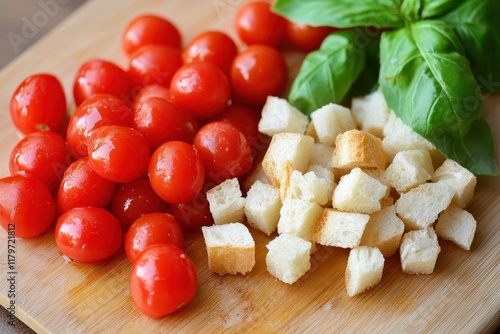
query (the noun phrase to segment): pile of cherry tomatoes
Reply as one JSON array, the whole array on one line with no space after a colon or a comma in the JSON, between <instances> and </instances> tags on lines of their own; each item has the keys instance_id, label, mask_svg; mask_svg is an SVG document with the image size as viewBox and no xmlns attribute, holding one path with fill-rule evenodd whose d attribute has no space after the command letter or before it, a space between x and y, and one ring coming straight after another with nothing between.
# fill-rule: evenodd
<instances>
[{"instance_id":1,"label":"pile of cherry tomatoes","mask_svg":"<svg viewBox=\"0 0 500 334\"><path fill-rule=\"evenodd\" d=\"M287 64L279 46L285 41L303 51L315 50L330 32L331 28L313 28L289 22L271 12L269 3L259 1L242 5L235 18L236 33L246 46L242 51L227 34L217 31L202 32L182 48L182 37L177 28L165 18L153 15L142 15L129 22L123 33L122 46L129 59L128 69L124 69L109 61L94 58L81 65L74 78L73 95L76 109L68 121L66 96L59 80L51 74L41 73L26 78L13 93L9 110L13 123L24 136L14 148L9 161L10 176L0 179L0 223L6 230L8 224L15 223L16 237L33 238L47 231L56 220L55 241L62 254L75 261L93 263L103 261L116 254L122 245L132 265L131 294L138 308L149 317L161 317L186 305L195 295L197 284L196 270L184 248L184 231L213 223L204 192L228 178L242 178L251 168L256 154L266 148L267 139L257 131L261 108L268 95L280 96L288 80Z\"/></svg>"}]
</instances>

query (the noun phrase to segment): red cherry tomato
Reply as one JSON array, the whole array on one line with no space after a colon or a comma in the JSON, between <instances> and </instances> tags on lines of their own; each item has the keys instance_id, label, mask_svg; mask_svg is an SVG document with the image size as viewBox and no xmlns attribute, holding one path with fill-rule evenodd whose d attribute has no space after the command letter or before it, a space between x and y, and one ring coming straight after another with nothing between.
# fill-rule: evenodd
<instances>
[{"instance_id":1,"label":"red cherry tomato","mask_svg":"<svg viewBox=\"0 0 500 334\"><path fill-rule=\"evenodd\" d=\"M229 123L221 121L218 121L209 123L202 127L196 135L193 144L199 152L201 158L203 162L206 172L210 179L220 183L226 179L241 176L248 172L252 166L253 158L252 158L250 146L244 134L235 126Z\"/></svg>"},{"instance_id":2,"label":"red cherry tomato","mask_svg":"<svg viewBox=\"0 0 500 334\"><path fill-rule=\"evenodd\" d=\"M259 44L263 44L271 46L277 46L283 39L285 35L286 24L286 20L282 17L272 12L270 3L261 1L255 1L242 5L235 16L235 25L236 31L241 40L248 45Z\"/></svg>"},{"instance_id":3,"label":"red cherry tomato","mask_svg":"<svg viewBox=\"0 0 500 334\"><path fill-rule=\"evenodd\" d=\"M122 99L129 104L132 100L132 94L135 84L129 74L117 65L109 61L98 59L92 59L82 65L77 72L73 86L73 93L75 102L77 106L89 98L97 94L107 94L115 96Z\"/></svg>"},{"instance_id":4,"label":"red cherry tomato","mask_svg":"<svg viewBox=\"0 0 500 334\"><path fill-rule=\"evenodd\" d=\"M201 117L209 117L214 115L221 111L227 106L231 96L230 87L227 77L222 70L215 65L206 61L204 62L196 62L183 65L175 74L170 85L171 102L177 108L191 112L194 116Z\"/></svg>"},{"instance_id":5,"label":"red cherry tomato","mask_svg":"<svg viewBox=\"0 0 500 334\"><path fill-rule=\"evenodd\" d=\"M58 219L55 230L55 240L60 252L72 260L79 262L92 263L100 262L109 258L118 251L122 243L122 231L117 219L110 213L104 209L93 207L83 207L79 208L74 208L62 214Z\"/></svg>"},{"instance_id":6,"label":"red cherry tomato","mask_svg":"<svg viewBox=\"0 0 500 334\"><path fill-rule=\"evenodd\" d=\"M210 62L222 69L226 73L228 73L232 62L238 51L235 42L225 33L217 31L206 31L193 38L185 48L182 53L182 56L184 63L190 63L200 61L205 61Z\"/></svg>"},{"instance_id":7,"label":"red cherry tomato","mask_svg":"<svg viewBox=\"0 0 500 334\"><path fill-rule=\"evenodd\" d=\"M75 111L69 121L66 136L69 146L76 155L80 157L85 157L88 153L88 143L91 132L97 128L104 125L115 125L130 126L133 116L133 112L124 101L114 96L105 94L98 94L83 102Z\"/></svg>"},{"instance_id":8,"label":"red cherry tomato","mask_svg":"<svg viewBox=\"0 0 500 334\"><path fill-rule=\"evenodd\" d=\"M62 86L59 80L54 76L50 74L35 74L23 80L13 93L10 103L10 112L11 118L16 128L25 135L35 131L42 130L51 130L56 132L62 129L66 119L66 97Z\"/></svg>"},{"instance_id":9,"label":"red cherry tomato","mask_svg":"<svg viewBox=\"0 0 500 334\"><path fill-rule=\"evenodd\" d=\"M184 235L180 225L171 214L166 213L152 212L144 215L135 221L130 227L127 233L124 241L125 251L128 258L131 263L134 263L139 253L148 247L155 244L164 243L172 244L184 250Z\"/></svg>"},{"instance_id":10,"label":"red cherry tomato","mask_svg":"<svg viewBox=\"0 0 500 334\"><path fill-rule=\"evenodd\" d=\"M213 224L214 220L210 210L209 203L206 197L206 193L203 190L191 200L187 202L174 204L175 203L169 203L169 210L179 223L183 230L195 230L199 229L203 226L208 226Z\"/></svg>"},{"instance_id":11,"label":"red cherry tomato","mask_svg":"<svg viewBox=\"0 0 500 334\"><path fill-rule=\"evenodd\" d=\"M140 15L132 20L125 29L122 36L122 46L126 54L131 55L138 49L143 46L149 44L162 45L180 49L182 41L181 35L176 26L168 20L162 17L154 15Z\"/></svg>"},{"instance_id":12,"label":"red cherry tomato","mask_svg":"<svg viewBox=\"0 0 500 334\"><path fill-rule=\"evenodd\" d=\"M237 96L241 98L244 102L254 105L263 105L268 95L279 96L285 86L288 74L287 67L284 57L279 51L271 47L263 45L252 45L238 55L237 55L232 64L231 71L231 81L232 87Z\"/></svg>"},{"instance_id":13,"label":"red cherry tomato","mask_svg":"<svg viewBox=\"0 0 500 334\"><path fill-rule=\"evenodd\" d=\"M313 51L319 48L324 39L331 33L337 29L330 27L313 27L305 24L289 21L287 21L286 32L286 37L290 44L297 49L302 51L307 52Z\"/></svg>"},{"instance_id":14,"label":"red cherry tomato","mask_svg":"<svg viewBox=\"0 0 500 334\"><path fill-rule=\"evenodd\" d=\"M142 86L152 85L156 84L168 87L174 74L183 64L181 54L181 52L177 49L161 45L145 45L133 53L130 58L128 71L137 83Z\"/></svg>"},{"instance_id":15,"label":"red cherry tomato","mask_svg":"<svg viewBox=\"0 0 500 334\"><path fill-rule=\"evenodd\" d=\"M66 169L70 165L73 160L68 147L64 138L57 133L50 131L43 131L32 133L23 138L12 150L9 163L9 167L11 174L16 174L22 172L30 174L37 177L43 182L52 190L58 187Z\"/></svg>"},{"instance_id":16,"label":"red cherry tomato","mask_svg":"<svg viewBox=\"0 0 500 334\"><path fill-rule=\"evenodd\" d=\"M204 181L204 169L202 161L198 152L193 146L185 142L179 141L171 141L164 144L157 149L151 157L148 172L151 184L156 193L164 200L171 203L181 203L189 201L201 191Z\"/></svg>"},{"instance_id":17,"label":"red cherry tomato","mask_svg":"<svg viewBox=\"0 0 500 334\"><path fill-rule=\"evenodd\" d=\"M107 206L111 199L115 188L115 183L105 179L95 172L90 165L87 157L74 161L66 170L64 174L59 188L57 200L58 208L60 212L65 212L73 208L78 207L90 206L103 208Z\"/></svg>"},{"instance_id":18,"label":"red cherry tomato","mask_svg":"<svg viewBox=\"0 0 500 334\"><path fill-rule=\"evenodd\" d=\"M143 102L152 97L157 97L162 98L170 102L170 93L169 88L161 85L148 85L140 89L134 97L134 100L132 106L132 110L136 110Z\"/></svg>"},{"instance_id":19,"label":"red cherry tomato","mask_svg":"<svg viewBox=\"0 0 500 334\"><path fill-rule=\"evenodd\" d=\"M171 103L164 99L160 98L152 97L143 102L134 112L134 117L132 126L145 136L149 144L152 152L165 142L175 140L182 140L188 142L192 142L195 134L199 127L195 117L185 112L180 111L173 107Z\"/></svg>"},{"instance_id":20,"label":"red cherry tomato","mask_svg":"<svg viewBox=\"0 0 500 334\"><path fill-rule=\"evenodd\" d=\"M117 217L122 227L123 231L127 231L132 224L138 219L145 214L153 212L166 212L168 208L168 204L159 197L152 188L148 177L145 176L130 182L118 184L112 197L110 206L110 210L113 215Z\"/></svg>"},{"instance_id":21,"label":"red cherry tomato","mask_svg":"<svg viewBox=\"0 0 500 334\"><path fill-rule=\"evenodd\" d=\"M89 139L88 152L89 162L91 166L98 174L104 178L114 182L129 182L138 178L146 173L148 166L150 151L146 138L135 129L128 127L113 125L108 125L97 128L93 131Z\"/></svg>"},{"instance_id":22,"label":"red cherry tomato","mask_svg":"<svg viewBox=\"0 0 500 334\"><path fill-rule=\"evenodd\" d=\"M138 309L144 314L153 318L159 318L176 311L187 305L195 295L197 287L197 275L195 267L193 263L186 252L175 246L170 244L156 244L147 248L139 254L133 265L131 276L131 295Z\"/></svg>"},{"instance_id":23,"label":"red cherry tomato","mask_svg":"<svg viewBox=\"0 0 500 334\"><path fill-rule=\"evenodd\" d=\"M23 238L33 238L45 232L51 225L55 217L55 205L48 187L36 177L17 174L13 176L2 178L0 180L0 225L7 231L16 237Z\"/></svg>"}]
</instances>

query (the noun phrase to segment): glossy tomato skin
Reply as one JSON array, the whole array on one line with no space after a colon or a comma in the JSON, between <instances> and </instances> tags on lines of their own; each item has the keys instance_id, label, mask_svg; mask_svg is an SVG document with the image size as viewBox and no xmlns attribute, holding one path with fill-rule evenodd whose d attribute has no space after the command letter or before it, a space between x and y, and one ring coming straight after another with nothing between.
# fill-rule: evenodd
<instances>
[{"instance_id":1,"label":"glossy tomato skin","mask_svg":"<svg viewBox=\"0 0 500 334\"><path fill-rule=\"evenodd\" d=\"M75 155L79 157L84 157L88 155L88 142L92 131L101 126L106 125L113 125L130 126L133 118L133 112L127 104L122 100L114 96L106 94L98 94L85 101L77 107L70 119L66 134L66 138L70 147Z\"/></svg>"},{"instance_id":2,"label":"glossy tomato skin","mask_svg":"<svg viewBox=\"0 0 500 334\"><path fill-rule=\"evenodd\" d=\"M161 85L148 85L143 87L135 94L133 103L132 104L132 110L136 110L140 105L148 99L152 97L156 97L166 99L164 100L170 101L170 93L169 88Z\"/></svg>"},{"instance_id":3,"label":"glossy tomato skin","mask_svg":"<svg viewBox=\"0 0 500 334\"><path fill-rule=\"evenodd\" d=\"M18 142L12 151L9 162L9 168L12 175L20 172L30 174L37 177L48 186L50 190L56 189L59 185L66 169L72 162L73 158L64 138L60 134L50 131L40 131L31 133Z\"/></svg>"},{"instance_id":4,"label":"glossy tomato skin","mask_svg":"<svg viewBox=\"0 0 500 334\"><path fill-rule=\"evenodd\" d=\"M242 176L251 169L253 160L249 143L244 134L235 126L229 123L222 121L215 121L207 124L202 127L195 137L193 144L199 152L209 179L219 183L227 179Z\"/></svg>"},{"instance_id":5,"label":"glossy tomato skin","mask_svg":"<svg viewBox=\"0 0 500 334\"><path fill-rule=\"evenodd\" d=\"M286 38L294 48L306 52L310 52L318 49L323 41L329 34L333 33L337 29L330 27L313 27L305 24L289 21L287 21L286 32Z\"/></svg>"},{"instance_id":6,"label":"glossy tomato skin","mask_svg":"<svg viewBox=\"0 0 500 334\"><path fill-rule=\"evenodd\" d=\"M117 219L105 209L93 207L82 207L78 208L74 208L62 214L57 221L55 232L55 239L57 246L62 253L70 259L74 261L88 263L95 263L103 261L109 258L118 251L122 243L122 231Z\"/></svg>"},{"instance_id":7,"label":"glossy tomato skin","mask_svg":"<svg viewBox=\"0 0 500 334\"><path fill-rule=\"evenodd\" d=\"M169 212L176 218L183 230L189 231L190 230L199 230L203 226L211 226L214 222L213 217L210 210L209 203L206 197L206 192L203 190L188 202L180 203L169 203Z\"/></svg>"},{"instance_id":8,"label":"glossy tomato skin","mask_svg":"<svg viewBox=\"0 0 500 334\"><path fill-rule=\"evenodd\" d=\"M65 171L58 191L57 200L57 204L59 212L65 212L73 208L89 206L104 208L108 205L113 195L115 187L115 182L110 181L102 177L93 170L90 165L87 157L74 161Z\"/></svg>"},{"instance_id":9,"label":"glossy tomato skin","mask_svg":"<svg viewBox=\"0 0 500 334\"><path fill-rule=\"evenodd\" d=\"M227 77L221 69L213 64L205 61L203 62L196 62L185 64L177 71L172 79L170 87L171 102L177 108L191 113L197 117L210 117L222 111L229 103L231 96L230 85Z\"/></svg>"},{"instance_id":10,"label":"glossy tomato skin","mask_svg":"<svg viewBox=\"0 0 500 334\"><path fill-rule=\"evenodd\" d=\"M231 67L231 85L235 94L244 102L253 105L264 105L267 96L279 96L285 87L287 79L288 73L287 65L283 55L277 49L264 45L252 45L236 56Z\"/></svg>"},{"instance_id":11,"label":"glossy tomato skin","mask_svg":"<svg viewBox=\"0 0 500 334\"><path fill-rule=\"evenodd\" d=\"M198 35L190 41L183 50L182 55L184 63L189 63L201 61L206 61L212 63L222 69L225 73L229 73L231 64L238 51L236 44L227 34L219 31L207 31Z\"/></svg>"},{"instance_id":12,"label":"glossy tomato skin","mask_svg":"<svg viewBox=\"0 0 500 334\"><path fill-rule=\"evenodd\" d=\"M177 27L171 22L165 18L155 15L146 14L144 15L140 15L131 20L124 30L121 43L126 54L131 55L141 47L149 44L169 46L180 50L182 42L182 37Z\"/></svg>"},{"instance_id":13,"label":"glossy tomato skin","mask_svg":"<svg viewBox=\"0 0 500 334\"><path fill-rule=\"evenodd\" d=\"M152 212L144 215L135 221L130 227L124 239L125 252L130 262L134 263L139 253L149 246L156 244L163 243L173 244L179 248L184 250L184 234L182 228L176 220L175 217L168 213L160 212Z\"/></svg>"},{"instance_id":14,"label":"glossy tomato skin","mask_svg":"<svg viewBox=\"0 0 500 334\"><path fill-rule=\"evenodd\" d=\"M184 307L190 302L196 293L197 285L197 275L195 267L193 263L186 252L175 246L170 244L155 244L147 248L139 254L133 265L131 276L131 295L138 309L144 314L153 318L160 318Z\"/></svg>"},{"instance_id":15,"label":"glossy tomato skin","mask_svg":"<svg viewBox=\"0 0 500 334\"><path fill-rule=\"evenodd\" d=\"M110 206L110 212L118 219L125 233L133 223L143 215L153 212L166 212L168 208L168 204L159 197L152 188L148 177L144 176L130 182L118 184L113 195L112 196Z\"/></svg>"},{"instance_id":16,"label":"glossy tomato skin","mask_svg":"<svg viewBox=\"0 0 500 334\"><path fill-rule=\"evenodd\" d=\"M196 118L190 114L177 109L169 102L163 98L152 97L143 102L138 108L134 110L134 116L132 126L146 137L152 152L165 142L175 140L182 140L188 142L192 142L195 134L199 128Z\"/></svg>"},{"instance_id":17,"label":"glossy tomato skin","mask_svg":"<svg viewBox=\"0 0 500 334\"><path fill-rule=\"evenodd\" d=\"M42 73L30 76L21 82L12 95L10 103L10 116L15 126L21 133L26 134L41 130L51 130L57 132L63 128L66 118L66 97L62 86L58 78L51 74Z\"/></svg>"},{"instance_id":18,"label":"glossy tomato skin","mask_svg":"<svg viewBox=\"0 0 500 334\"><path fill-rule=\"evenodd\" d=\"M104 178L114 182L129 182L134 180L145 174L147 170L150 154L149 146L145 137L136 130L130 127L119 126L115 125L108 125L97 128L93 131L89 139L88 152L89 162L91 166L98 174Z\"/></svg>"},{"instance_id":19,"label":"glossy tomato skin","mask_svg":"<svg viewBox=\"0 0 500 334\"><path fill-rule=\"evenodd\" d=\"M282 41L285 35L286 23L285 19L271 11L271 4L263 1L254 1L241 6L235 16L235 26L237 34L242 41L248 45L263 44L275 47Z\"/></svg>"},{"instance_id":20,"label":"glossy tomato skin","mask_svg":"<svg viewBox=\"0 0 500 334\"><path fill-rule=\"evenodd\" d=\"M13 231L15 237L24 238L33 238L47 231L53 222L55 217L55 204L47 186L35 177L18 174L0 179L0 225L6 230Z\"/></svg>"},{"instance_id":21,"label":"glossy tomato skin","mask_svg":"<svg viewBox=\"0 0 500 334\"><path fill-rule=\"evenodd\" d=\"M150 182L156 193L164 200L170 203L181 203L189 201L197 195L203 187L204 179L204 167L198 151L192 145L182 141L170 141L159 147L153 154L150 160L148 171Z\"/></svg>"},{"instance_id":22,"label":"glossy tomato skin","mask_svg":"<svg viewBox=\"0 0 500 334\"><path fill-rule=\"evenodd\" d=\"M134 78L135 82L141 86L154 85L162 85L168 87L176 71L181 67L183 63L180 50L161 45L145 45L136 51L130 56L128 73Z\"/></svg>"},{"instance_id":23,"label":"glossy tomato skin","mask_svg":"<svg viewBox=\"0 0 500 334\"><path fill-rule=\"evenodd\" d=\"M97 94L108 94L120 98L129 104L133 97L133 92L135 87L135 83L130 75L119 66L112 62L100 59L91 59L83 64L78 70L75 77L73 87L73 94L76 105L80 105L84 101Z\"/></svg>"}]
</instances>

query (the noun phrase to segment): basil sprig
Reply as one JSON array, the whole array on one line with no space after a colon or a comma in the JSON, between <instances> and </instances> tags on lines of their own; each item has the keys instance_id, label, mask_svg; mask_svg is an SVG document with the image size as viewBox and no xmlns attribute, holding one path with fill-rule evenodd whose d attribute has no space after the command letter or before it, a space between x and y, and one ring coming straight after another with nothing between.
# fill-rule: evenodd
<instances>
[{"instance_id":1,"label":"basil sprig","mask_svg":"<svg viewBox=\"0 0 500 334\"><path fill-rule=\"evenodd\" d=\"M500 90L500 0L278 0L273 8L278 13L291 20L315 26L330 26L344 29L331 34L323 43L319 50L311 53L306 57L289 93L289 101L307 115L328 102L341 103L345 98L370 93L379 84L389 106L403 122L432 143L447 157L456 161L477 175L497 175L499 171L494 155L492 133L485 119L481 93L490 94ZM381 36L371 33L373 27L385 29Z\"/></svg>"}]
</instances>

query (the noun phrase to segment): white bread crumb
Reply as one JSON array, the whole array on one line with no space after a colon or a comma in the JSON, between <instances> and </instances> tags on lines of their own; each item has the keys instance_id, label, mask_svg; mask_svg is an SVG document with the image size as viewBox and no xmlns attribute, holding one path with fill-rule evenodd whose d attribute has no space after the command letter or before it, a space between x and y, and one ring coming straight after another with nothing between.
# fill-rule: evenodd
<instances>
[{"instance_id":1,"label":"white bread crumb","mask_svg":"<svg viewBox=\"0 0 500 334\"><path fill-rule=\"evenodd\" d=\"M258 125L259 132L271 136L278 133L287 132L291 132L300 134L304 134L309 123L308 117L290 104L286 99L272 96L268 96L265 104L262 109L261 118Z\"/></svg>"},{"instance_id":2,"label":"white bread crumb","mask_svg":"<svg viewBox=\"0 0 500 334\"><path fill-rule=\"evenodd\" d=\"M356 125L350 109L337 104L330 103L316 110L311 113L311 123L314 128L314 132L318 138L319 142L327 145L334 146L336 138L338 135L348 130L356 129Z\"/></svg>"},{"instance_id":3,"label":"white bread crumb","mask_svg":"<svg viewBox=\"0 0 500 334\"><path fill-rule=\"evenodd\" d=\"M277 229L279 234L286 233L292 234L300 237L308 241L312 240L312 235L317 222L321 215L323 210L321 206L316 203L298 199L286 199L282 204L280 212L280 216Z\"/></svg>"},{"instance_id":4,"label":"white bread crumb","mask_svg":"<svg viewBox=\"0 0 500 334\"><path fill-rule=\"evenodd\" d=\"M287 181L282 183L280 188L281 198L283 202L286 199L300 199L316 203L320 205L325 205L328 201L329 184L326 180L318 176L313 171L303 174L296 170L294 170Z\"/></svg>"},{"instance_id":5,"label":"white bread crumb","mask_svg":"<svg viewBox=\"0 0 500 334\"><path fill-rule=\"evenodd\" d=\"M400 247L400 258L403 272L409 274L429 274L433 273L437 258L441 250L438 241L436 233L432 227L427 227L427 228L408 232L403 235L402 241Z\"/></svg>"},{"instance_id":6,"label":"white bread crumb","mask_svg":"<svg viewBox=\"0 0 500 334\"><path fill-rule=\"evenodd\" d=\"M345 275L345 281L347 293L350 297L352 297L365 291L372 288L380 282L382 277L384 264L385 260L384 257L379 249L365 246L359 246L350 250Z\"/></svg>"},{"instance_id":7,"label":"white bread crumb","mask_svg":"<svg viewBox=\"0 0 500 334\"><path fill-rule=\"evenodd\" d=\"M359 246L364 231L370 217L368 214L343 212L330 208L325 208L315 228L313 236L313 241L324 246L334 246L344 248L353 248Z\"/></svg>"},{"instance_id":8,"label":"white bread crumb","mask_svg":"<svg viewBox=\"0 0 500 334\"><path fill-rule=\"evenodd\" d=\"M209 203L210 212L211 212L214 219L214 223L218 225L237 222L242 222L244 219L244 213L245 199L242 195L238 179L236 178L225 180L225 181L207 191L206 196Z\"/></svg>"},{"instance_id":9,"label":"white bread crumb","mask_svg":"<svg viewBox=\"0 0 500 334\"><path fill-rule=\"evenodd\" d=\"M365 96L353 98L351 108L352 113L355 120L361 130L368 132L380 138L383 138L383 130L389 116L390 112L388 108L382 91L380 89Z\"/></svg>"},{"instance_id":10,"label":"white bread crumb","mask_svg":"<svg viewBox=\"0 0 500 334\"><path fill-rule=\"evenodd\" d=\"M329 167L330 160L333 153L334 147L320 143L315 142L313 146L309 163L311 165L320 165L324 167Z\"/></svg>"},{"instance_id":11,"label":"white bread crumb","mask_svg":"<svg viewBox=\"0 0 500 334\"><path fill-rule=\"evenodd\" d=\"M456 162L448 158L434 173L432 176L432 181L436 182L438 181L447 183L454 192L452 203L457 206L463 209L467 207L472 200L477 180L475 175L465 168L461 166Z\"/></svg>"},{"instance_id":12,"label":"white bread crumb","mask_svg":"<svg viewBox=\"0 0 500 334\"><path fill-rule=\"evenodd\" d=\"M460 208L453 205L451 205L441 213L435 226L436 234L443 239L452 241L457 245L465 250L469 251L474 237L477 223L472 214Z\"/></svg>"},{"instance_id":13,"label":"white bread crumb","mask_svg":"<svg viewBox=\"0 0 500 334\"><path fill-rule=\"evenodd\" d=\"M259 230L268 235L269 235L276 230L279 219L279 214L281 207L281 202L279 196L279 190L271 185L256 181L251 187L247 193L246 201L244 211L247 218L247 223L251 226Z\"/></svg>"},{"instance_id":14,"label":"white bread crumb","mask_svg":"<svg viewBox=\"0 0 500 334\"><path fill-rule=\"evenodd\" d=\"M386 177L392 187L400 193L405 192L412 188L424 183L430 179L434 169L429 151L420 149L418 150L407 150L398 152L395 156L391 164L386 168Z\"/></svg>"}]
</instances>

